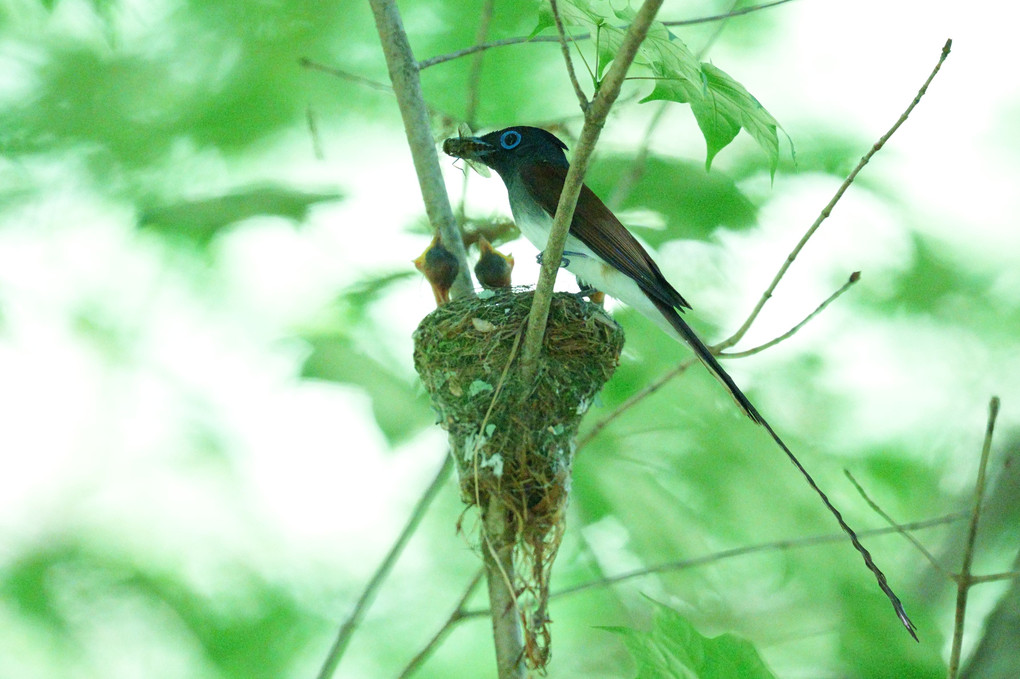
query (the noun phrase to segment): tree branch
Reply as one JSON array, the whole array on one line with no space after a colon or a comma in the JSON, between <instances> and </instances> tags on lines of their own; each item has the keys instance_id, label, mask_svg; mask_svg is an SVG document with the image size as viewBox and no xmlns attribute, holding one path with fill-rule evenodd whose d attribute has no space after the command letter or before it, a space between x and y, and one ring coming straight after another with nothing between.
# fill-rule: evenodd
<instances>
[{"instance_id":1,"label":"tree branch","mask_svg":"<svg viewBox=\"0 0 1020 679\"><path fill-rule=\"evenodd\" d=\"M547 43L558 42L559 38L555 36L522 36L494 41L484 44L476 45L443 55L438 55L419 62L420 70L486 50L496 48L527 43ZM685 20L663 21L665 26L686 26L725 20L734 17L748 14L791 2L793 0L773 0L773 1L747 7L722 14ZM591 39L591 34L580 34L570 37L576 41Z\"/></svg>"},{"instance_id":2,"label":"tree branch","mask_svg":"<svg viewBox=\"0 0 1020 679\"><path fill-rule=\"evenodd\" d=\"M844 284L827 298L806 317L786 332L765 343L744 351L721 353L718 349L719 345L710 348L721 358L741 358L753 355L768 349L788 339L796 333L817 316L834 301L843 294L860 279L860 272L854 272Z\"/></svg>"},{"instance_id":3,"label":"tree branch","mask_svg":"<svg viewBox=\"0 0 1020 679\"><path fill-rule=\"evenodd\" d=\"M940 70L942 64L950 53L952 41L950 38L945 44L937 63L915 97L891 128L884 134L862 158L837 190L835 194L788 256L742 326L730 337L717 345L720 350L731 347L741 340L755 320L787 271L801 251L828 216L859 173L907 119L926 92L929 85Z\"/></svg>"},{"instance_id":4,"label":"tree branch","mask_svg":"<svg viewBox=\"0 0 1020 679\"><path fill-rule=\"evenodd\" d=\"M585 121L560 198L548 241L543 253L543 263L529 319L522 357L522 374L525 380L531 380L535 374L543 340L554 283L559 268L566 237L590 158L610 110L618 96L625 76L663 0L645 0L630 26L607 74L598 91L585 111Z\"/></svg>"},{"instance_id":5,"label":"tree branch","mask_svg":"<svg viewBox=\"0 0 1020 679\"><path fill-rule=\"evenodd\" d=\"M689 559L670 562L581 583L552 593L551 598L558 598L578 593L586 590L606 587L653 574L685 570L752 554L803 548L826 544L843 542L846 537L844 532L791 540L780 540L739 547ZM905 530L914 531L947 524L964 519L967 513L959 512L939 517L903 524L899 528ZM897 533L898 529L894 527L883 527L860 532L859 537L871 537ZM462 612L459 620L488 615L488 611L479 609Z\"/></svg>"},{"instance_id":6,"label":"tree branch","mask_svg":"<svg viewBox=\"0 0 1020 679\"><path fill-rule=\"evenodd\" d=\"M868 505L892 527L894 528L918 550L938 573L952 579L952 575L946 572L936 558L910 533L899 524L872 499L848 469L844 469L844 473L848 479Z\"/></svg>"},{"instance_id":7,"label":"tree branch","mask_svg":"<svg viewBox=\"0 0 1020 679\"><path fill-rule=\"evenodd\" d=\"M417 63L414 58L394 0L370 0L371 5L393 87L399 106L427 214L430 222L440 235L443 245L454 254L460 265L452 291L454 297L474 295L465 248L449 202L440 168L427 110L422 93Z\"/></svg>"},{"instance_id":8,"label":"tree branch","mask_svg":"<svg viewBox=\"0 0 1020 679\"><path fill-rule=\"evenodd\" d=\"M334 673L353 634L382 584L392 569L410 538L417 528L427 509L449 477L453 466L451 455L446 455L442 465L433 480L427 487L413 509L407 523L366 586L347 619L343 623L318 675L318 679L329 679Z\"/></svg>"},{"instance_id":9,"label":"tree branch","mask_svg":"<svg viewBox=\"0 0 1020 679\"><path fill-rule=\"evenodd\" d=\"M484 570L480 568L475 574L459 600L454 610L446 621L433 637L409 663L399 675L398 679L407 679L415 673L457 623L464 618L467 602L482 577Z\"/></svg>"},{"instance_id":10,"label":"tree branch","mask_svg":"<svg viewBox=\"0 0 1020 679\"><path fill-rule=\"evenodd\" d=\"M964 623L968 596L971 584L971 569L976 538L984 495L987 464L1000 403L998 396L993 396L990 400L986 431L982 448L975 489L975 498L966 540L961 570L957 580L957 597L952 644L947 676L950 679L955 679L959 669L961 654Z\"/></svg>"},{"instance_id":11,"label":"tree branch","mask_svg":"<svg viewBox=\"0 0 1020 679\"><path fill-rule=\"evenodd\" d=\"M482 551L488 589L499 679L524 679L526 672L524 661L524 644L517 601L516 580L514 562L515 532L513 522L506 507L499 496L494 493L489 496L488 505L483 508L484 535Z\"/></svg>"},{"instance_id":12,"label":"tree branch","mask_svg":"<svg viewBox=\"0 0 1020 679\"><path fill-rule=\"evenodd\" d=\"M557 0L549 0L552 14L553 15L558 37L569 78L572 86L578 99L579 105L582 112L587 111L589 103L583 90L577 78L570 54L570 50L562 19L558 7Z\"/></svg>"}]
</instances>

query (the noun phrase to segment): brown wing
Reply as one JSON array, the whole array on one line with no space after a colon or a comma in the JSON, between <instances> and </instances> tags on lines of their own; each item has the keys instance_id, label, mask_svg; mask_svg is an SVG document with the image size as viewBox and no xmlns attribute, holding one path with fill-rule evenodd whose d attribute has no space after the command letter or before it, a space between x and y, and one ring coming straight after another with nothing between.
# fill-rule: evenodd
<instances>
[{"instance_id":1,"label":"brown wing","mask_svg":"<svg viewBox=\"0 0 1020 679\"><path fill-rule=\"evenodd\" d=\"M644 248L605 205L586 185L583 185L569 231L605 261L634 280L646 293L672 307L682 309L691 307L664 277L656 264ZM525 187L538 203L550 216L554 215L566 176L567 168L543 162L525 164L519 172Z\"/></svg>"}]
</instances>

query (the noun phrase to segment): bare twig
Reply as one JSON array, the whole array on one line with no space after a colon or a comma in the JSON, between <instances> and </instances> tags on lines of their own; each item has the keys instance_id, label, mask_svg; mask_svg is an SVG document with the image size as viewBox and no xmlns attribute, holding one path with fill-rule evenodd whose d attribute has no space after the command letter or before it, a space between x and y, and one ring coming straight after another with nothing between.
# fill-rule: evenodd
<instances>
[{"instance_id":1,"label":"bare twig","mask_svg":"<svg viewBox=\"0 0 1020 679\"><path fill-rule=\"evenodd\" d=\"M578 439L577 450L581 449L615 419L657 391L669 381L686 371L697 360L692 358L684 361L630 397L598 421ZM717 347L710 347L715 354L728 359L746 357L763 351L787 339L797 332L818 315L830 304L859 280L859 272L855 272L842 287L831 295L806 317L787 332L761 345L745 351L720 353Z\"/></svg>"},{"instance_id":2,"label":"bare twig","mask_svg":"<svg viewBox=\"0 0 1020 679\"><path fill-rule=\"evenodd\" d=\"M585 122L564 183L548 241L543 253L544 259L529 318L522 356L522 374L526 382L535 375L544 336L553 287L559 268L566 236L590 157L609 112L618 96L625 76L663 0L645 0L628 30L610 68L599 89L585 111Z\"/></svg>"},{"instance_id":3,"label":"bare twig","mask_svg":"<svg viewBox=\"0 0 1020 679\"><path fill-rule=\"evenodd\" d=\"M347 81L355 83L374 90L385 92L390 94L394 94L392 86L385 83L354 74L342 69L325 65L314 61L306 57L303 57L298 60L299 65L307 69L322 72Z\"/></svg>"},{"instance_id":4,"label":"bare twig","mask_svg":"<svg viewBox=\"0 0 1020 679\"><path fill-rule=\"evenodd\" d=\"M527 43L548 43L559 42L559 38L555 36L524 36L499 40L480 45L476 45L443 55L439 55L423 60L419 64L420 70L486 50L496 48ZM686 26L725 20L734 17L748 14L787 3L793 0L773 0L773 1L747 7L723 14L684 20L664 21L663 24L669 26ZM591 34L578 34L570 37L575 41L591 39Z\"/></svg>"},{"instance_id":5,"label":"bare twig","mask_svg":"<svg viewBox=\"0 0 1020 679\"><path fill-rule=\"evenodd\" d=\"M440 235L443 245L455 255L460 266L452 291L455 297L474 295L463 240L451 208L440 168L427 110L422 93L417 63L414 58L394 0L370 0L394 92L397 99L427 214L430 222Z\"/></svg>"},{"instance_id":6,"label":"bare twig","mask_svg":"<svg viewBox=\"0 0 1020 679\"><path fill-rule=\"evenodd\" d=\"M791 2L793 0L773 0L773 1L750 6L744 8L732 10L722 14L687 20L662 21L665 26L684 26L728 20L734 17L741 16Z\"/></svg>"},{"instance_id":7,"label":"bare twig","mask_svg":"<svg viewBox=\"0 0 1020 679\"><path fill-rule=\"evenodd\" d=\"M1009 580L1020 579L1020 571L1009 571L995 574L980 576L972 576L968 578L971 585L972 585Z\"/></svg>"},{"instance_id":8,"label":"bare twig","mask_svg":"<svg viewBox=\"0 0 1020 679\"><path fill-rule=\"evenodd\" d=\"M714 44L718 39L731 18L738 15L734 13L741 0L734 0L730 9L714 29L712 33L701 48L695 55L699 62L703 59ZM673 26L678 24L669 24Z\"/></svg>"},{"instance_id":9,"label":"bare twig","mask_svg":"<svg viewBox=\"0 0 1020 679\"><path fill-rule=\"evenodd\" d=\"M615 210L620 207L642 176L646 165L653 134L661 121L671 102L662 100L658 106L649 123L632 161L629 170L616 184L606 203L611 210Z\"/></svg>"},{"instance_id":10,"label":"bare twig","mask_svg":"<svg viewBox=\"0 0 1020 679\"><path fill-rule=\"evenodd\" d=\"M475 54L471 64L467 87L468 95L464 118L469 127L474 129L479 99L479 90L484 52L480 51ZM483 44L487 37L493 12L494 0L485 0L481 13L479 24L476 34L475 44Z\"/></svg>"},{"instance_id":11,"label":"bare twig","mask_svg":"<svg viewBox=\"0 0 1020 679\"><path fill-rule=\"evenodd\" d=\"M484 570L479 568L459 600L454 610L446 621L433 637L409 663L399 675L399 679L407 679L417 671L460 620L464 618L467 602L482 577Z\"/></svg>"},{"instance_id":12,"label":"bare twig","mask_svg":"<svg viewBox=\"0 0 1020 679\"><path fill-rule=\"evenodd\" d=\"M584 112L588 109L589 103L585 94L577 78L570 54L570 50L562 19L558 7L557 0L549 0L550 6L557 32L562 52L569 78L579 102L580 109Z\"/></svg>"},{"instance_id":13,"label":"bare twig","mask_svg":"<svg viewBox=\"0 0 1020 679\"><path fill-rule=\"evenodd\" d=\"M742 358L756 354L770 348L791 337L817 316L834 301L843 294L859 280L861 272L854 272L844 284L824 301L813 311L801 321L786 332L763 344L744 351L720 353L718 349L719 345L712 347L713 351L722 358Z\"/></svg>"},{"instance_id":14,"label":"bare twig","mask_svg":"<svg viewBox=\"0 0 1020 679\"><path fill-rule=\"evenodd\" d=\"M919 103L950 52L952 43L951 39L944 44L939 60L914 98L891 128L884 134L862 158L837 190L835 194L785 260L743 325L730 337L717 345L721 349L731 347L741 340L755 320L787 271L801 251L828 216L859 173L907 119L910 114Z\"/></svg>"},{"instance_id":15,"label":"bare twig","mask_svg":"<svg viewBox=\"0 0 1020 679\"><path fill-rule=\"evenodd\" d=\"M694 364L701 362L695 358L688 358L669 371L634 394L618 406L610 413L598 421L577 440L577 450L579 451L593 439L614 420L639 403L656 392L671 380L684 372Z\"/></svg>"},{"instance_id":16,"label":"bare twig","mask_svg":"<svg viewBox=\"0 0 1020 679\"><path fill-rule=\"evenodd\" d=\"M427 509L449 477L453 466L451 457L446 455L442 465L433 480L426 488L413 509L407 523L366 586L347 619L343 623L318 675L318 679L329 679L334 673L352 636L383 582L392 569L410 538L417 528Z\"/></svg>"},{"instance_id":17,"label":"bare twig","mask_svg":"<svg viewBox=\"0 0 1020 679\"><path fill-rule=\"evenodd\" d=\"M894 528L916 548L929 562L936 571L945 576L952 578L953 576L947 573L938 562L938 561L920 542L889 515L875 502L871 498L849 470L844 469L844 473L855 488L868 505L888 523Z\"/></svg>"},{"instance_id":18,"label":"bare twig","mask_svg":"<svg viewBox=\"0 0 1020 679\"><path fill-rule=\"evenodd\" d=\"M324 154L321 140L318 128L317 118L313 109L310 103L306 108L306 119L312 144L314 156L317 160L324 160Z\"/></svg>"},{"instance_id":19,"label":"bare twig","mask_svg":"<svg viewBox=\"0 0 1020 679\"><path fill-rule=\"evenodd\" d=\"M622 582L647 576L653 574L685 570L752 554L764 552L797 549L845 541L845 533L837 533L792 540L782 540L756 544L713 553L700 557L666 563L578 584L555 592L550 598L557 598L574 594L587 590L608 587ZM939 517L900 525L903 530L916 531L950 523L966 518L967 512L959 512ZM859 537L872 537L891 534L898 532L897 528L886 527L859 532ZM460 615L460 620L488 615L488 610L469 610Z\"/></svg>"},{"instance_id":20,"label":"bare twig","mask_svg":"<svg viewBox=\"0 0 1020 679\"><path fill-rule=\"evenodd\" d=\"M497 493L490 493L487 506L483 510L484 533L483 560L487 581L499 679L521 679L525 678L524 645L516 593L514 564L515 530L508 510Z\"/></svg>"},{"instance_id":21,"label":"bare twig","mask_svg":"<svg viewBox=\"0 0 1020 679\"><path fill-rule=\"evenodd\" d=\"M464 119L470 130L475 128L479 99L479 94L484 52L480 51L474 54L468 78L467 91L467 98ZM475 41L476 44L481 44L486 40L491 22L494 4L494 0L486 0L483 6ZM466 200L470 172L465 171L462 175L462 182L460 198L457 208L457 214L458 222L463 226L465 220Z\"/></svg>"},{"instance_id":22,"label":"bare twig","mask_svg":"<svg viewBox=\"0 0 1020 679\"><path fill-rule=\"evenodd\" d=\"M982 448L975 488L975 499L965 545L961 569L957 581L957 597L952 645L947 674L948 679L955 679L958 673L961 656L963 630L969 589L972 583L971 570L978 526L980 520L981 508L984 498L986 471L996 419L999 411L1000 401L996 395L990 399L986 431Z\"/></svg>"}]
</instances>

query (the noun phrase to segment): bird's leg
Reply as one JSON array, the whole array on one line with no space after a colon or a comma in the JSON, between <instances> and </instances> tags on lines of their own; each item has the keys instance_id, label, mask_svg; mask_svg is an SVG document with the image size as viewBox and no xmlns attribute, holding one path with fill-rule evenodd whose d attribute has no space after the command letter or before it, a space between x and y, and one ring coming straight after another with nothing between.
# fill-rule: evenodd
<instances>
[{"instance_id":1,"label":"bird's leg","mask_svg":"<svg viewBox=\"0 0 1020 679\"><path fill-rule=\"evenodd\" d=\"M568 267L570 263L568 256L575 257L581 257L585 256L584 253L564 250L561 257L559 267L564 268ZM540 252L536 257L537 263L541 265L543 261L544 252Z\"/></svg>"}]
</instances>

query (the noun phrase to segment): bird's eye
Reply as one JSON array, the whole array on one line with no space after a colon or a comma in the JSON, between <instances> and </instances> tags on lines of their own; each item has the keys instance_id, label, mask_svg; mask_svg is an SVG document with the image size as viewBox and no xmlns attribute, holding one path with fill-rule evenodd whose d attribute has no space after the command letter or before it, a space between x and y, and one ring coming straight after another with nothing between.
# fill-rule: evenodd
<instances>
[{"instance_id":1,"label":"bird's eye","mask_svg":"<svg viewBox=\"0 0 1020 679\"><path fill-rule=\"evenodd\" d=\"M500 138L500 144L505 149L510 150L516 147L520 144L522 138L520 133L514 130L510 130L503 133Z\"/></svg>"}]
</instances>

